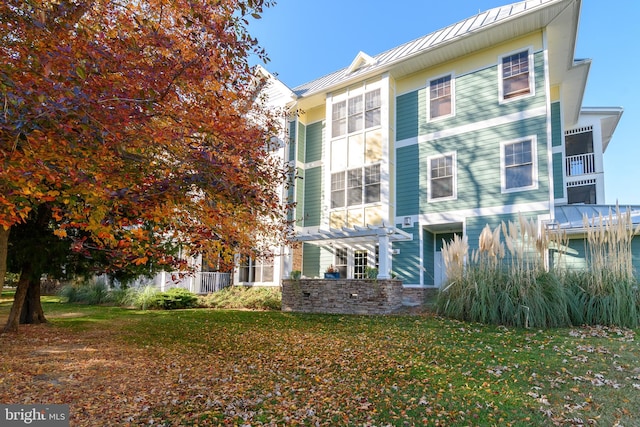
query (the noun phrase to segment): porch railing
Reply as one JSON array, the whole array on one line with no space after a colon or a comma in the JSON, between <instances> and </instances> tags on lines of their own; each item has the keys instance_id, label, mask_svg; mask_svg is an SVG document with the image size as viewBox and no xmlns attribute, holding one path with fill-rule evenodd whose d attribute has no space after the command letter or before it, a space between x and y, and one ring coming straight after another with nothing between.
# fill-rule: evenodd
<instances>
[{"instance_id":1,"label":"porch railing","mask_svg":"<svg viewBox=\"0 0 640 427\"><path fill-rule=\"evenodd\" d=\"M204 294L215 292L219 291L225 288L230 286L231 282L231 277L230 273L210 272L200 272L196 274L196 283L200 285L197 293Z\"/></svg>"},{"instance_id":2,"label":"porch railing","mask_svg":"<svg viewBox=\"0 0 640 427\"><path fill-rule=\"evenodd\" d=\"M566 156L566 176L572 176L590 174L596 173L595 162L595 157L594 153L587 153L571 156Z\"/></svg>"}]
</instances>

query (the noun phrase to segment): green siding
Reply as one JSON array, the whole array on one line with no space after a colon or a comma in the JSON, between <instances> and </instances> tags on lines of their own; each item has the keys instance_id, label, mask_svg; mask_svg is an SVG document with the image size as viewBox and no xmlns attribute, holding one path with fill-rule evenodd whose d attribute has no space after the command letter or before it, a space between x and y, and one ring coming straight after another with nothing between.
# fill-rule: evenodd
<instances>
[{"instance_id":1,"label":"green siding","mask_svg":"<svg viewBox=\"0 0 640 427\"><path fill-rule=\"evenodd\" d=\"M322 167L318 167L305 170L304 191L304 226L319 226L321 219L322 186Z\"/></svg>"},{"instance_id":2,"label":"green siding","mask_svg":"<svg viewBox=\"0 0 640 427\"><path fill-rule=\"evenodd\" d=\"M289 122L289 149L288 160L294 160L296 157L296 121L295 120Z\"/></svg>"},{"instance_id":3,"label":"green siding","mask_svg":"<svg viewBox=\"0 0 640 427\"><path fill-rule=\"evenodd\" d=\"M307 277L319 277L320 271L321 247L305 243L303 246L303 259L302 274Z\"/></svg>"},{"instance_id":4,"label":"green siding","mask_svg":"<svg viewBox=\"0 0 640 427\"><path fill-rule=\"evenodd\" d=\"M295 188L296 196L296 214L295 218L296 222L296 225L302 225L304 214L305 207L304 204L305 200L304 195L305 176L305 172L302 168L297 168L296 189Z\"/></svg>"},{"instance_id":5,"label":"green siding","mask_svg":"<svg viewBox=\"0 0 640 427\"><path fill-rule=\"evenodd\" d=\"M560 102L555 102L551 104L551 116L552 138L552 147L562 146L562 132L561 115Z\"/></svg>"},{"instance_id":6,"label":"green siding","mask_svg":"<svg viewBox=\"0 0 640 427\"><path fill-rule=\"evenodd\" d=\"M562 153L553 153L553 169L554 191L554 199L560 199L564 197L564 185L563 180L564 176L563 163L563 158Z\"/></svg>"},{"instance_id":7,"label":"green siding","mask_svg":"<svg viewBox=\"0 0 640 427\"><path fill-rule=\"evenodd\" d=\"M556 252L553 253L553 259L554 267L574 271L584 271L588 268L586 256L586 240L582 237L577 239L570 239L568 243L568 249L566 253L560 254Z\"/></svg>"},{"instance_id":8,"label":"green siding","mask_svg":"<svg viewBox=\"0 0 640 427\"><path fill-rule=\"evenodd\" d=\"M409 241L393 242L393 248L401 250L399 254L394 256L393 260L392 271L397 274L399 279L406 285L415 285L420 283L420 277L419 273L421 265L420 258L420 251L419 230L417 226L410 228L402 228L403 231L413 234L413 240Z\"/></svg>"},{"instance_id":9,"label":"green siding","mask_svg":"<svg viewBox=\"0 0 640 427\"><path fill-rule=\"evenodd\" d=\"M455 77L455 115L449 118L427 122L427 87L397 97L396 101L397 109L397 129L396 140L400 141L421 135L425 135L481 121L516 113L535 108L546 106L546 102L544 82L544 57L542 53L536 53L534 57L535 65L535 95L521 98L504 103L500 103L498 87L499 81L498 67L496 65L467 74Z\"/></svg>"},{"instance_id":10,"label":"green siding","mask_svg":"<svg viewBox=\"0 0 640 427\"><path fill-rule=\"evenodd\" d=\"M397 111L396 116L396 124L397 130L396 139L398 141L418 136L419 128L418 109L420 104L418 91L414 91L397 97L396 102L396 107ZM424 100L424 93L423 95L423 102Z\"/></svg>"},{"instance_id":11,"label":"green siding","mask_svg":"<svg viewBox=\"0 0 640 427\"><path fill-rule=\"evenodd\" d=\"M419 191L418 180L420 164L416 160L418 156L418 145L413 145L397 149L396 157L397 164L396 173L396 195L397 215L399 216L416 214L419 210Z\"/></svg>"},{"instance_id":12,"label":"green siding","mask_svg":"<svg viewBox=\"0 0 640 427\"><path fill-rule=\"evenodd\" d=\"M309 163L310 162L320 161L322 158L323 136L325 129L325 121L313 123L307 126L306 135L305 162Z\"/></svg>"},{"instance_id":13,"label":"green siding","mask_svg":"<svg viewBox=\"0 0 640 427\"><path fill-rule=\"evenodd\" d=\"M305 142L306 138L306 126L300 122L298 125L298 144L297 160L304 163L305 159L305 152L306 146Z\"/></svg>"},{"instance_id":14,"label":"green siding","mask_svg":"<svg viewBox=\"0 0 640 427\"><path fill-rule=\"evenodd\" d=\"M425 230L423 232L423 257L424 255L423 264L425 269L424 276L424 285L429 286L434 286L435 264L434 241L434 234Z\"/></svg>"},{"instance_id":15,"label":"green siding","mask_svg":"<svg viewBox=\"0 0 640 427\"><path fill-rule=\"evenodd\" d=\"M479 237L484 227L488 224L492 230L493 230L503 222L508 223L509 221L514 222L519 222L519 213L514 213L512 214L508 214L485 216L468 217L466 220L466 233L470 250L477 249L479 246ZM550 211L533 211L531 212L521 213L525 220L537 220L537 215L548 215ZM504 240L501 231L501 237L504 242Z\"/></svg>"},{"instance_id":16,"label":"green siding","mask_svg":"<svg viewBox=\"0 0 640 427\"><path fill-rule=\"evenodd\" d=\"M527 202L541 202L549 200L549 184L547 146L546 121L545 116L542 116L444 138L419 144L417 155L408 158L405 164L399 164L398 173L398 182L417 181L419 188L412 193L412 197L419 198L419 213L436 213L454 210L501 206ZM501 184L501 143L531 135L537 136L538 182L538 189L506 193L502 193ZM428 201L428 157L453 151L457 152L457 196L456 200ZM399 186L398 195L399 202L401 190Z\"/></svg>"}]
</instances>

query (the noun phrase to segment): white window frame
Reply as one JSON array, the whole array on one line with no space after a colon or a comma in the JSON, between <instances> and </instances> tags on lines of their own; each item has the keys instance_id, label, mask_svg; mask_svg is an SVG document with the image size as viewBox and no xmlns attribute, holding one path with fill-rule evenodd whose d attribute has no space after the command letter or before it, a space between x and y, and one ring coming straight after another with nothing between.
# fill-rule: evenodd
<instances>
[{"instance_id":1,"label":"white window frame","mask_svg":"<svg viewBox=\"0 0 640 427\"><path fill-rule=\"evenodd\" d=\"M500 56L498 60L498 64L499 82L498 81L499 99L500 104L507 103L529 97L535 96L535 68L534 55L532 47L528 47L509 52ZM504 98L503 62L506 57L522 53L523 52L527 52L529 73L528 77L529 85L529 92L518 95L508 98Z\"/></svg>"},{"instance_id":2,"label":"white window frame","mask_svg":"<svg viewBox=\"0 0 640 427\"><path fill-rule=\"evenodd\" d=\"M338 139L372 130L381 126L382 119L381 114L383 104L382 95L382 87L377 86L364 87L349 91L332 98L330 103L331 109L331 139ZM366 100L368 93L379 91L378 99L380 103L377 107L371 108L367 108ZM379 110L378 117L378 123L367 127L367 113L375 110ZM345 114L338 119L334 118L334 106L344 102ZM350 109L351 101L358 98L360 99L360 108L356 114L352 114ZM345 133L337 133L335 124L339 120L344 122ZM359 118L360 126L354 129L351 129L350 123L358 121Z\"/></svg>"},{"instance_id":3,"label":"white window frame","mask_svg":"<svg viewBox=\"0 0 640 427\"><path fill-rule=\"evenodd\" d=\"M501 165L500 169L501 181L501 193L510 193L533 190L538 189L538 170L537 147L537 135L531 135L521 138L501 142L500 149L500 159ZM505 150L506 146L524 142L527 141L531 141L532 169L532 181L531 185L520 187L506 189L506 165Z\"/></svg>"},{"instance_id":4,"label":"white window frame","mask_svg":"<svg viewBox=\"0 0 640 427\"><path fill-rule=\"evenodd\" d=\"M444 153L435 155L427 157L427 202L437 202L457 199L457 151ZM431 161L435 159L442 158L447 157L452 157L452 196L432 198L432 177L431 175L432 171Z\"/></svg>"},{"instance_id":5,"label":"white window frame","mask_svg":"<svg viewBox=\"0 0 640 427\"><path fill-rule=\"evenodd\" d=\"M427 122L433 122L441 120L455 116L455 76L453 72L451 72L436 76L435 76L427 81ZM435 81L446 77L450 77L450 89L451 109L451 113L432 118L431 115L431 84Z\"/></svg>"},{"instance_id":6,"label":"white window frame","mask_svg":"<svg viewBox=\"0 0 640 427\"><path fill-rule=\"evenodd\" d=\"M379 204L382 200L381 173L379 173L380 181L374 182L368 182L366 173L367 169L377 166L381 169L381 163L372 163L360 167L352 168L331 173L331 192L342 192L344 203L342 206L333 206L333 193L330 199L331 210L340 210L340 209L374 205ZM367 202L367 188L374 185L378 185L380 189L379 195L379 199L371 202ZM354 204L349 204L349 190L354 188L359 188L361 196L360 203ZM356 186L350 186L349 172L359 171L360 185ZM341 176L340 183L342 183L342 187L334 190L334 176Z\"/></svg>"}]
</instances>

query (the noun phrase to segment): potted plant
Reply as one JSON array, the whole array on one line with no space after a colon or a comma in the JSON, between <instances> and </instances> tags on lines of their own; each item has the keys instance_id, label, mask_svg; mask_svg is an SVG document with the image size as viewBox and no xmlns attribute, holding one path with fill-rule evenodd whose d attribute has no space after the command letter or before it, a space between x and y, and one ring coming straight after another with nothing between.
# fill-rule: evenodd
<instances>
[{"instance_id":1,"label":"potted plant","mask_svg":"<svg viewBox=\"0 0 640 427\"><path fill-rule=\"evenodd\" d=\"M365 274L368 280L369 279L377 279L378 275L378 269L374 267L370 267L369 266L365 267Z\"/></svg>"},{"instance_id":2,"label":"potted plant","mask_svg":"<svg viewBox=\"0 0 640 427\"><path fill-rule=\"evenodd\" d=\"M292 280L296 281L299 280L301 277L301 273L303 273L299 270L292 270L290 274L291 281Z\"/></svg>"},{"instance_id":3,"label":"potted plant","mask_svg":"<svg viewBox=\"0 0 640 427\"><path fill-rule=\"evenodd\" d=\"M325 270L324 277L326 279L339 279L340 275L339 270L332 265L331 265Z\"/></svg>"}]
</instances>

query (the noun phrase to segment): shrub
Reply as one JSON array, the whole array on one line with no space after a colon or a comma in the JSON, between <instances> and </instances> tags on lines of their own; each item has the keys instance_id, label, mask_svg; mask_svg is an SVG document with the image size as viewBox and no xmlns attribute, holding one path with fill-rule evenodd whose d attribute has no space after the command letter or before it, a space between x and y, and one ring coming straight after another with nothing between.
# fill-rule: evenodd
<instances>
[{"instance_id":1,"label":"shrub","mask_svg":"<svg viewBox=\"0 0 640 427\"><path fill-rule=\"evenodd\" d=\"M281 289L278 287L256 287L232 286L221 291L210 294L206 296L200 297L200 303L203 307L226 309L241 309L264 310L281 310Z\"/></svg>"},{"instance_id":2,"label":"shrub","mask_svg":"<svg viewBox=\"0 0 640 427\"><path fill-rule=\"evenodd\" d=\"M58 293L61 298L66 299L66 302L73 303L82 303L94 305L103 304L111 301L110 292L104 280L100 279L90 280L79 284L68 284L63 286Z\"/></svg>"},{"instance_id":3,"label":"shrub","mask_svg":"<svg viewBox=\"0 0 640 427\"><path fill-rule=\"evenodd\" d=\"M172 288L165 292L160 292L155 294L154 300L152 305L153 307L167 310L191 308L197 305L198 298L196 295L185 289L179 288Z\"/></svg>"},{"instance_id":4,"label":"shrub","mask_svg":"<svg viewBox=\"0 0 640 427\"><path fill-rule=\"evenodd\" d=\"M155 308L159 308L155 306L157 299L156 297L159 292L156 288L150 285L148 285L143 288L136 290L133 296L133 305L138 308L144 310Z\"/></svg>"}]
</instances>

